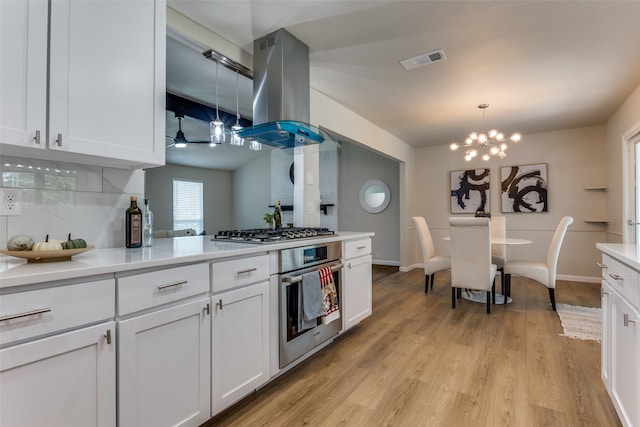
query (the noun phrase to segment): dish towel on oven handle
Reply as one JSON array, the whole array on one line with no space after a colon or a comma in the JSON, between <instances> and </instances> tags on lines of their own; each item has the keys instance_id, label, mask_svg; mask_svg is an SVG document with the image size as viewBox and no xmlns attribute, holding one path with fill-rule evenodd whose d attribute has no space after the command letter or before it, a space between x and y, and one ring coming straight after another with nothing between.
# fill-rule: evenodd
<instances>
[{"instance_id":1,"label":"dish towel on oven handle","mask_svg":"<svg viewBox=\"0 0 640 427\"><path fill-rule=\"evenodd\" d=\"M319 270L320 281L322 288L322 300L323 314L320 321L324 324L327 324L339 318L340 318L338 295L333 277L333 271L331 267L324 267Z\"/></svg>"},{"instance_id":2,"label":"dish towel on oven handle","mask_svg":"<svg viewBox=\"0 0 640 427\"><path fill-rule=\"evenodd\" d=\"M298 327L298 331L309 329L317 326L317 318L324 315L322 296L322 288L320 276L316 270L312 272L303 274L298 294L299 298L299 307L302 307L299 311Z\"/></svg>"}]
</instances>

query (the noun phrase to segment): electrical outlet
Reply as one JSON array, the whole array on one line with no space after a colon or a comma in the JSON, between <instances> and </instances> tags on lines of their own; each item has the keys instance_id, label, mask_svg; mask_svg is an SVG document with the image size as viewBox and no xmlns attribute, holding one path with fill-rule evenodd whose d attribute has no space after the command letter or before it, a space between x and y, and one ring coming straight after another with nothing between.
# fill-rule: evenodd
<instances>
[{"instance_id":1,"label":"electrical outlet","mask_svg":"<svg viewBox=\"0 0 640 427\"><path fill-rule=\"evenodd\" d=\"M17 216L21 215L22 211L22 197L20 189L10 188L2 188L0 191L0 215L11 216Z\"/></svg>"}]
</instances>

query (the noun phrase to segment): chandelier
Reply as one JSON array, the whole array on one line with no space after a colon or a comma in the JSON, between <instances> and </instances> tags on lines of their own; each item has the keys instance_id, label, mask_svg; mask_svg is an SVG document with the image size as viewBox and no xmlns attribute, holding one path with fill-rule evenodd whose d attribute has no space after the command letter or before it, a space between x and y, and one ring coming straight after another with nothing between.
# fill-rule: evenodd
<instances>
[{"instance_id":1,"label":"chandelier","mask_svg":"<svg viewBox=\"0 0 640 427\"><path fill-rule=\"evenodd\" d=\"M483 111L482 122L482 132L471 131L462 145L455 142L450 144L451 151L457 151L461 146L465 146L465 160L470 161L479 155L484 161L488 161L493 156L503 159L506 157L507 141L503 133L496 129L492 129L487 132L485 130L484 116L489 104L481 104L477 107ZM522 138L521 133L513 133L509 139L512 142L519 142Z\"/></svg>"}]
</instances>

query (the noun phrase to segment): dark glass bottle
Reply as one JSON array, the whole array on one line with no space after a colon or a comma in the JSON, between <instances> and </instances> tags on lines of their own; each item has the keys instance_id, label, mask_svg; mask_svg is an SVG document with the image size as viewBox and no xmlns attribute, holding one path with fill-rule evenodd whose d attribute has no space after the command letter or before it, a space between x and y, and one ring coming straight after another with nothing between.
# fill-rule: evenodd
<instances>
[{"instance_id":1,"label":"dark glass bottle","mask_svg":"<svg viewBox=\"0 0 640 427\"><path fill-rule=\"evenodd\" d=\"M130 207L126 211L125 218L126 216L126 236L125 243L127 248L138 248L142 246L142 211L137 205L137 196L130 196L131 203Z\"/></svg>"}]
</instances>

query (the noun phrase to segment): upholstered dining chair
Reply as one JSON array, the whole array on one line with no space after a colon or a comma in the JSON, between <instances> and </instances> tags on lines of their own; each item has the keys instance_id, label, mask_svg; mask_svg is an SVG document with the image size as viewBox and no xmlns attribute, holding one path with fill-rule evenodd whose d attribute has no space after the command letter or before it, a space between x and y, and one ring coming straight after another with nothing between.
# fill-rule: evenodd
<instances>
[{"instance_id":1,"label":"upholstered dining chair","mask_svg":"<svg viewBox=\"0 0 640 427\"><path fill-rule=\"evenodd\" d=\"M472 218L456 217L449 219L450 228L452 305L455 310L458 289L468 289L486 291L487 312L489 315L492 301L495 305L495 278L497 270L497 265L491 263L491 224L489 218L477 217Z\"/></svg>"},{"instance_id":2,"label":"upholstered dining chair","mask_svg":"<svg viewBox=\"0 0 640 427\"><path fill-rule=\"evenodd\" d=\"M507 245L501 244L491 244L491 262L497 266L497 270L501 273L502 292L504 295L505 287L504 273L503 269L507 259ZM503 216L491 216L491 234L492 240L495 238L499 238L503 239L506 238L506 218Z\"/></svg>"},{"instance_id":3,"label":"upholstered dining chair","mask_svg":"<svg viewBox=\"0 0 640 427\"><path fill-rule=\"evenodd\" d=\"M425 293L427 293L429 288L429 283L431 283L432 290L436 272L449 270L451 265L450 261L450 257L446 256L436 255L435 248L427 223L424 217L420 216L416 216L411 218L416 226L416 229L423 257L423 261L425 278Z\"/></svg>"},{"instance_id":4,"label":"upholstered dining chair","mask_svg":"<svg viewBox=\"0 0 640 427\"><path fill-rule=\"evenodd\" d=\"M573 218L569 216L565 216L560 221L557 227L549 247L547 255L546 262L526 261L515 260L506 262L504 266L505 280L506 286L505 295L510 297L511 289L511 275L513 274L531 279L540 283L548 288L551 305L553 310L556 311L555 294L557 263L560 251L568 226L573 223Z\"/></svg>"}]
</instances>

